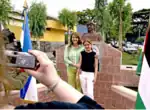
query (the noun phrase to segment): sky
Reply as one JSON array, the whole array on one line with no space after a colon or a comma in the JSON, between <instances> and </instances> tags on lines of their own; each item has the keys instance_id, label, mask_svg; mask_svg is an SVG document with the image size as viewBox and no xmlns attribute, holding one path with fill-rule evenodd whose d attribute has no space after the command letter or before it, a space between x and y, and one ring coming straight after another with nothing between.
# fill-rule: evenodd
<instances>
[{"instance_id":1,"label":"sky","mask_svg":"<svg viewBox=\"0 0 150 110\"><path fill-rule=\"evenodd\" d=\"M87 8L92 9L94 8L95 0L27 0L28 5L30 6L33 1L37 1L38 2L42 1L46 4L47 8L47 12L49 16L57 17L61 9L66 8L70 9L71 10L77 11L81 11ZM134 11L135 11L145 8L150 8L150 0L126 0L131 3L133 10ZM24 0L11 0L11 2L15 10L20 11L24 10L23 9ZM110 2L113 0L108 0L108 2Z\"/></svg>"}]
</instances>

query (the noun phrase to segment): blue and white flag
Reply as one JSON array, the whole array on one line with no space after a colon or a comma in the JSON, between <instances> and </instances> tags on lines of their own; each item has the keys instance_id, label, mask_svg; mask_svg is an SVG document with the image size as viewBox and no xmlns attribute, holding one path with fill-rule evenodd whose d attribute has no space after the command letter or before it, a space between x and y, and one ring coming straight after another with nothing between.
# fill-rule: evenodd
<instances>
[{"instance_id":1,"label":"blue and white flag","mask_svg":"<svg viewBox=\"0 0 150 110\"><path fill-rule=\"evenodd\" d=\"M37 92L36 79L34 77L30 76L29 76L25 85L23 86L25 87L20 90L20 96L23 100L36 102L38 101L38 96ZM32 44L30 36L30 32L28 22L28 15L26 11L25 10L24 19L24 23L22 29L21 37L20 40L23 53L24 52L29 52L27 51L32 49Z\"/></svg>"}]
</instances>

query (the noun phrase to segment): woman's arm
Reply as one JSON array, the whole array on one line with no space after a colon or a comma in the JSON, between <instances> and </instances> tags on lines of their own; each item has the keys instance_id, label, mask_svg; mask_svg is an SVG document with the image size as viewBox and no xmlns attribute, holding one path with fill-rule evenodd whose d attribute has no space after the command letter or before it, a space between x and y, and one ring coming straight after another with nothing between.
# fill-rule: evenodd
<instances>
[{"instance_id":1,"label":"woman's arm","mask_svg":"<svg viewBox=\"0 0 150 110\"><path fill-rule=\"evenodd\" d=\"M60 101L68 102L73 103L77 103L83 96L83 94L82 94L76 90L71 86L69 84L62 80L60 80L60 81L56 87L53 92L54 92L54 93Z\"/></svg>"},{"instance_id":2,"label":"woman's arm","mask_svg":"<svg viewBox=\"0 0 150 110\"><path fill-rule=\"evenodd\" d=\"M69 57L68 52L69 54L68 50L68 46L66 46L64 52L64 62L67 64L73 65L73 62L69 60Z\"/></svg>"},{"instance_id":3,"label":"woman's arm","mask_svg":"<svg viewBox=\"0 0 150 110\"><path fill-rule=\"evenodd\" d=\"M79 65L79 69L81 69L82 60L82 56L80 52L80 54Z\"/></svg>"},{"instance_id":4,"label":"woman's arm","mask_svg":"<svg viewBox=\"0 0 150 110\"><path fill-rule=\"evenodd\" d=\"M98 69L98 59L96 55L95 57L95 66L94 79L94 84L96 82Z\"/></svg>"},{"instance_id":5,"label":"woman's arm","mask_svg":"<svg viewBox=\"0 0 150 110\"><path fill-rule=\"evenodd\" d=\"M79 64L78 62L79 67L77 71L77 75L79 76L79 74L81 71L80 72L81 68L82 60L82 56L80 52Z\"/></svg>"}]
</instances>

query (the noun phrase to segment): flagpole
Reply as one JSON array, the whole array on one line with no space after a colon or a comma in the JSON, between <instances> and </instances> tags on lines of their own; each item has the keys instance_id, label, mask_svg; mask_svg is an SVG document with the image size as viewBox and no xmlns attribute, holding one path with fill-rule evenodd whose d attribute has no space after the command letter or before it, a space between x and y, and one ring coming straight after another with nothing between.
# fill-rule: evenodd
<instances>
[{"instance_id":1,"label":"flagpole","mask_svg":"<svg viewBox=\"0 0 150 110\"><path fill-rule=\"evenodd\" d=\"M26 22L26 12L28 8L27 1L28 0L25 0L24 3L23 7L24 9L23 16L24 14L24 25L26 25L25 22L26 24L25 20ZM26 26L24 26L24 27L25 27Z\"/></svg>"}]
</instances>

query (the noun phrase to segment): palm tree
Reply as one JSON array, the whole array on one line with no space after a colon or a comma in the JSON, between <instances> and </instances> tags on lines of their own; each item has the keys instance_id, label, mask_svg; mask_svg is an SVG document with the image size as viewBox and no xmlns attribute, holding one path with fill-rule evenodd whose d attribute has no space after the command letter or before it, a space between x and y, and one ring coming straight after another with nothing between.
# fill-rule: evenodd
<instances>
[{"instance_id":1,"label":"palm tree","mask_svg":"<svg viewBox=\"0 0 150 110\"><path fill-rule=\"evenodd\" d=\"M61 10L58 17L60 22L65 26L67 27L68 31L68 41L70 41L69 38L70 40L70 35L69 37L71 29L73 29L77 22L77 17L76 12L68 10L68 9L65 8Z\"/></svg>"},{"instance_id":2,"label":"palm tree","mask_svg":"<svg viewBox=\"0 0 150 110\"><path fill-rule=\"evenodd\" d=\"M0 32L1 30L1 26L2 24L5 28L6 26L9 22L9 15L11 11L12 7L11 6L10 0L0 0Z\"/></svg>"},{"instance_id":3,"label":"palm tree","mask_svg":"<svg viewBox=\"0 0 150 110\"><path fill-rule=\"evenodd\" d=\"M46 6L43 2L37 3L34 2L34 4L33 2L30 8L29 15L29 20L30 30L32 34L31 34L33 38L35 38L36 41L37 39L37 49L40 49L40 43L39 39L43 36L46 28L47 22L46 23L47 17Z\"/></svg>"}]
</instances>

